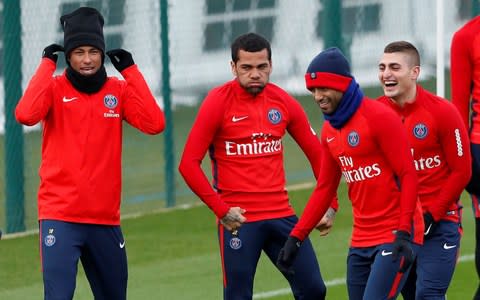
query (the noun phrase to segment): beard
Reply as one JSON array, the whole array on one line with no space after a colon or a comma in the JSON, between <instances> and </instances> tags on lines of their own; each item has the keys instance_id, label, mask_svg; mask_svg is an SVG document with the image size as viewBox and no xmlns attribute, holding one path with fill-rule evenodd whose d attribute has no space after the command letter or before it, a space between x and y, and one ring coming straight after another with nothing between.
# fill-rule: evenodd
<instances>
[{"instance_id":1,"label":"beard","mask_svg":"<svg viewBox=\"0 0 480 300\"><path fill-rule=\"evenodd\" d=\"M241 85L248 93L255 96L260 93L262 92L265 87L266 84L264 84L260 86L255 86L253 87L245 85Z\"/></svg>"}]
</instances>

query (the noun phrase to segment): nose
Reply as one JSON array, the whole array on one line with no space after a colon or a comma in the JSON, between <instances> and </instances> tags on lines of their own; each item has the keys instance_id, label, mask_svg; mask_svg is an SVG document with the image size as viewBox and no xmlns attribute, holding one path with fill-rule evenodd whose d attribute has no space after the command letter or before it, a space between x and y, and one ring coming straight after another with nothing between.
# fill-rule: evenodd
<instances>
[{"instance_id":1,"label":"nose","mask_svg":"<svg viewBox=\"0 0 480 300\"><path fill-rule=\"evenodd\" d=\"M252 68L252 70L250 74L250 77L254 79L258 79L260 77L260 73L258 69L256 68Z\"/></svg>"},{"instance_id":2,"label":"nose","mask_svg":"<svg viewBox=\"0 0 480 300\"><path fill-rule=\"evenodd\" d=\"M318 102L322 100L323 96L323 94L320 89L316 88L315 87L312 91L313 96L315 101Z\"/></svg>"},{"instance_id":3,"label":"nose","mask_svg":"<svg viewBox=\"0 0 480 300\"><path fill-rule=\"evenodd\" d=\"M387 78L392 74L390 69L387 67L384 69L379 71L379 76L382 78Z\"/></svg>"},{"instance_id":4,"label":"nose","mask_svg":"<svg viewBox=\"0 0 480 300\"><path fill-rule=\"evenodd\" d=\"M85 63L90 63L92 60L92 58L90 54L86 53L83 60Z\"/></svg>"}]
</instances>

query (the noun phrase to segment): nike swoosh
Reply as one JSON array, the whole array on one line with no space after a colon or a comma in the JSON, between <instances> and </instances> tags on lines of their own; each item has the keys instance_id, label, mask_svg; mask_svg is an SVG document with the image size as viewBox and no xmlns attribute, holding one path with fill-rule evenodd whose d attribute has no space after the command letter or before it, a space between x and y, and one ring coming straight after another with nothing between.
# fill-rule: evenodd
<instances>
[{"instance_id":1,"label":"nike swoosh","mask_svg":"<svg viewBox=\"0 0 480 300\"><path fill-rule=\"evenodd\" d=\"M77 99L77 97L68 98L64 97L63 98L63 102L69 102L73 101Z\"/></svg>"},{"instance_id":2,"label":"nike swoosh","mask_svg":"<svg viewBox=\"0 0 480 300\"><path fill-rule=\"evenodd\" d=\"M428 235L431 229L433 224L430 224L424 233L424 235Z\"/></svg>"},{"instance_id":3,"label":"nike swoosh","mask_svg":"<svg viewBox=\"0 0 480 300\"><path fill-rule=\"evenodd\" d=\"M392 254L392 252L388 252L384 250L383 250L381 254L383 256L387 256Z\"/></svg>"},{"instance_id":4,"label":"nike swoosh","mask_svg":"<svg viewBox=\"0 0 480 300\"><path fill-rule=\"evenodd\" d=\"M327 138L327 143L329 143L335 139L335 137L329 137L331 138Z\"/></svg>"},{"instance_id":5,"label":"nike swoosh","mask_svg":"<svg viewBox=\"0 0 480 300\"><path fill-rule=\"evenodd\" d=\"M444 243L443 248L446 250L448 250L456 247L457 246L456 244L452 245L447 245L447 243Z\"/></svg>"},{"instance_id":6,"label":"nike swoosh","mask_svg":"<svg viewBox=\"0 0 480 300\"><path fill-rule=\"evenodd\" d=\"M119 242L119 246L121 249L124 248L125 244L125 241L124 241L120 243Z\"/></svg>"},{"instance_id":7,"label":"nike swoosh","mask_svg":"<svg viewBox=\"0 0 480 300\"><path fill-rule=\"evenodd\" d=\"M234 116L232 118L232 122L237 122L245 119L249 117L248 116L238 117L238 118Z\"/></svg>"}]
</instances>

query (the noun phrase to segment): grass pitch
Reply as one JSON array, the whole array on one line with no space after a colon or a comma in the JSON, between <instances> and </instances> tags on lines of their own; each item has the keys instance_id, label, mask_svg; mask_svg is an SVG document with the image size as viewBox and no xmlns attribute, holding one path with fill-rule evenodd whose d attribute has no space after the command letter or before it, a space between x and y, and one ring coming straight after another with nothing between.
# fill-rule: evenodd
<instances>
[{"instance_id":1,"label":"grass pitch","mask_svg":"<svg viewBox=\"0 0 480 300\"><path fill-rule=\"evenodd\" d=\"M222 279L214 216L203 204L194 207L147 215L122 221L129 262L129 276L128 299L163 299L167 300L198 299L222 299ZM0 299L41 299L43 295L38 249L38 234L0 241ZM329 286L327 299L347 299L346 287L344 283L346 263L346 257L351 229L351 215L350 206L345 196L345 187L342 183L339 189L340 204L341 208L337 216L333 230L328 237L321 237L314 231L311 235L323 276ZM473 217L469 207L470 201L464 194L463 203L468 206L464 214L464 235L462 240L461 255L448 295L449 300L471 299L478 282L473 260ZM288 291L288 284L268 259L262 255L257 271L254 289L255 299L294 299ZM93 298L80 264L75 299L80 300ZM311 188L290 192L293 205L300 214L311 192Z\"/></svg>"}]
</instances>

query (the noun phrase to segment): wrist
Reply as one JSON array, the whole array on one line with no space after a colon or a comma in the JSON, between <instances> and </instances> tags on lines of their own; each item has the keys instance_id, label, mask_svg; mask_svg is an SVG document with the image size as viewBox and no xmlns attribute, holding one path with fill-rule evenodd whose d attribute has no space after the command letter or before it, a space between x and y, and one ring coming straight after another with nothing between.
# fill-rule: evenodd
<instances>
[{"instance_id":1,"label":"wrist","mask_svg":"<svg viewBox=\"0 0 480 300\"><path fill-rule=\"evenodd\" d=\"M411 239L411 236L409 232L402 230L398 230L396 233L396 239L409 240Z\"/></svg>"}]
</instances>

